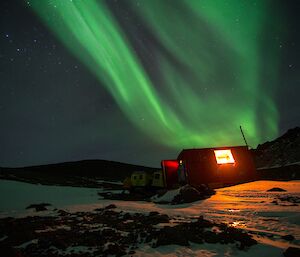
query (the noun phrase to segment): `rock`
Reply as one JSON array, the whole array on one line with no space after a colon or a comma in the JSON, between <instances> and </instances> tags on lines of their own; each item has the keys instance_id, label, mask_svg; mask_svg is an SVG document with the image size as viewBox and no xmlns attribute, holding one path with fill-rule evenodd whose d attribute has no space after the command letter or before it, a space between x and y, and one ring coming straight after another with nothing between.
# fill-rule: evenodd
<instances>
[{"instance_id":1,"label":"rock","mask_svg":"<svg viewBox=\"0 0 300 257\"><path fill-rule=\"evenodd\" d=\"M38 241L38 247L42 249L48 249L50 246L51 248L52 242L48 240L50 239L44 238L40 238Z\"/></svg>"},{"instance_id":2,"label":"rock","mask_svg":"<svg viewBox=\"0 0 300 257\"><path fill-rule=\"evenodd\" d=\"M282 254L286 257L299 257L300 255L300 248L292 247L290 247Z\"/></svg>"},{"instance_id":3,"label":"rock","mask_svg":"<svg viewBox=\"0 0 300 257\"><path fill-rule=\"evenodd\" d=\"M149 190L149 188L137 188L130 190L130 193L122 193L102 192L98 192L98 195L106 199L116 200L133 201L149 201L149 199L157 192L154 190Z\"/></svg>"},{"instance_id":4,"label":"rock","mask_svg":"<svg viewBox=\"0 0 300 257\"><path fill-rule=\"evenodd\" d=\"M169 219L170 219L168 215L164 214L162 214L156 213L158 214L154 214L147 216L149 217L145 219L144 224L148 224L155 225L161 223L169 223Z\"/></svg>"},{"instance_id":5,"label":"rock","mask_svg":"<svg viewBox=\"0 0 300 257\"><path fill-rule=\"evenodd\" d=\"M213 226L213 223L211 221L207 220L204 219L203 216L199 216L199 217L195 225L195 226L203 228L208 228Z\"/></svg>"},{"instance_id":6,"label":"rock","mask_svg":"<svg viewBox=\"0 0 300 257\"><path fill-rule=\"evenodd\" d=\"M115 238L119 236L119 233L118 233L114 230L110 228L105 228L107 229L103 229L101 232L101 236L106 239L111 239Z\"/></svg>"},{"instance_id":7,"label":"rock","mask_svg":"<svg viewBox=\"0 0 300 257\"><path fill-rule=\"evenodd\" d=\"M293 241L295 239L293 235L283 235L285 236L281 236L281 238L287 241Z\"/></svg>"},{"instance_id":8,"label":"rock","mask_svg":"<svg viewBox=\"0 0 300 257\"><path fill-rule=\"evenodd\" d=\"M67 240L66 240L62 237L56 237L54 238L53 238L51 243L52 243L53 246L61 250L65 250L68 247Z\"/></svg>"},{"instance_id":9,"label":"rock","mask_svg":"<svg viewBox=\"0 0 300 257\"><path fill-rule=\"evenodd\" d=\"M210 243L218 243L220 241L220 237L215 233L211 231L205 231L203 235L204 237L205 242Z\"/></svg>"},{"instance_id":10,"label":"rock","mask_svg":"<svg viewBox=\"0 0 300 257\"><path fill-rule=\"evenodd\" d=\"M123 241L122 239L121 242L127 244L127 245L131 245L135 243L136 243L138 237L137 234L136 234L132 232L128 233L129 234L125 237L124 237Z\"/></svg>"},{"instance_id":11,"label":"rock","mask_svg":"<svg viewBox=\"0 0 300 257\"><path fill-rule=\"evenodd\" d=\"M296 203L294 204L299 203L300 203L300 197L294 196L284 196L277 198L282 201L286 201L292 203Z\"/></svg>"},{"instance_id":12,"label":"rock","mask_svg":"<svg viewBox=\"0 0 300 257\"><path fill-rule=\"evenodd\" d=\"M103 209L109 210L107 209L113 209L117 208L115 204L111 204L107 206Z\"/></svg>"},{"instance_id":13,"label":"rock","mask_svg":"<svg viewBox=\"0 0 300 257\"><path fill-rule=\"evenodd\" d=\"M97 212L101 212L105 209L101 208L97 208L93 210Z\"/></svg>"},{"instance_id":14,"label":"rock","mask_svg":"<svg viewBox=\"0 0 300 257\"><path fill-rule=\"evenodd\" d=\"M256 240L252 238L252 236L237 229L233 228L231 233L234 240L241 242L240 243L239 249L243 250L245 247L249 247L253 245L257 244L257 242Z\"/></svg>"},{"instance_id":15,"label":"rock","mask_svg":"<svg viewBox=\"0 0 300 257\"><path fill-rule=\"evenodd\" d=\"M172 203L174 204L179 203L188 203L196 201L205 199L209 197L214 194L215 194L215 191L210 189L205 185L203 184L204 185L199 185L195 187L190 185L186 185L181 188L180 190L180 194L177 196L175 196Z\"/></svg>"},{"instance_id":16,"label":"rock","mask_svg":"<svg viewBox=\"0 0 300 257\"><path fill-rule=\"evenodd\" d=\"M189 246L189 243L187 237L183 234L181 232L178 228L179 227L165 227L159 231L158 234L157 241L155 245L155 247L157 247L163 245L169 245L174 244L184 246Z\"/></svg>"},{"instance_id":17,"label":"rock","mask_svg":"<svg viewBox=\"0 0 300 257\"><path fill-rule=\"evenodd\" d=\"M206 185L204 184L200 184L202 185L198 185L194 187L201 193L207 196L208 196L212 195L216 193L215 190L211 189Z\"/></svg>"},{"instance_id":18,"label":"rock","mask_svg":"<svg viewBox=\"0 0 300 257\"><path fill-rule=\"evenodd\" d=\"M250 237L250 235L232 227L229 227L225 224L219 224L212 221L206 220L201 216L196 220L183 220L178 224L172 224L172 226L158 227L154 225L161 223L169 223L170 216L153 211L148 214L138 213L122 213L109 209L99 212L82 212L70 213L60 210L56 211L62 215L52 217L38 216L22 218L6 218L0 219L0 226L1 230L0 235L8 237L1 241L0 248L6 246L9 241L9 247L14 247L29 242L25 249L19 251L25 256L57 256L57 249L64 251L71 246L78 246L83 245L92 249L98 248L92 256L106 256L110 255L119 256L125 255L130 251L138 248L140 244L148 244L149 246L156 247L163 245L172 245L189 246L189 242L198 243L238 243L240 250L257 242ZM12 250L18 251L14 249L7 248L0 252L1 257L5 252L5 256L16 256ZM73 251L69 256L75 256ZM87 255L75 255L78 256L89 256Z\"/></svg>"},{"instance_id":19,"label":"rock","mask_svg":"<svg viewBox=\"0 0 300 257\"><path fill-rule=\"evenodd\" d=\"M118 212L117 212L112 209L104 209L103 214L102 215L106 217L109 216L110 218L118 216Z\"/></svg>"},{"instance_id":20,"label":"rock","mask_svg":"<svg viewBox=\"0 0 300 257\"><path fill-rule=\"evenodd\" d=\"M197 189L189 185L188 185L181 187L179 194L175 196L173 200L172 199L172 204L177 204L194 202L195 201L204 199L204 195L200 193Z\"/></svg>"},{"instance_id":21,"label":"rock","mask_svg":"<svg viewBox=\"0 0 300 257\"><path fill-rule=\"evenodd\" d=\"M160 214L156 211L151 211L150 213L149 211L149 216L152 216Z\"/></svg>"},{"instance_id":22,"label":"rock","mask_svg":"<svg viewBox=\"0 0 300 257\"><path fill-rule=\"evenodd\" d=\"M129 213L125 213L123 216L123 220L127 220L132 219L132 215Z\"/></svg>"},{"instance_id":23,"label":"rock","mask_svg":"<svg viewBox=\"0 0 300 257\"><path fill-rule=\"evenodd\" d=\"M115 243L109 243L106 250L103 252L108 255L121 256L126 255L126 251L119 245Z\"/></svg>"},{"instance_id":24,"label":"rock","mask_svg":"<svg viewBox=\"0 0 300 257\"><path fill-rule=\"evenodd\" d=\"M1 256L10 257L23 257L23 256L19 251L12 247L8 246L1 246Z\"/></svg>"},{"instance_id":25,"label":"rock","mask_svg":"<svg viewBox=\"0 0 300 257\"><path fill-rule=\"evenodd\" d=\"M234 239L231 234L230 234L225 231L224 233L224 231L218 234L220 239L220 243L223 244L227 244L236 242L234 240Z\"/></svg>"},{"instance_id":26,"label":"rock","mask_svg":"<svg viewBox=\"0 0 300 257\"><path fill-rule=\"evenodd\" d=\"M192 233L188 235L188 240L194 243L200 244L204 243L203 236L202 234L200 234Z\"/></svg>"},{"instance_id":27,"label":"rock","mask_svg":"<svg viewBox=\"0 0 300 257\"><path fill-rule=\"evenodd\" d=\"M67 216L69 213L63 210L59 210L57 211L60 217L61 216L64 217L62 216Z\"/></svg>"},{"instance_id":28,"label":"rock","mask_svg":"<svg viewBox=\"0 0 300 257\"><path fill-rule=\"evenodd\" d=\"M47 206L51 206L51 204L47 203L41 203L39 204L32 204L26 207L26 209L35 209L36 211L36 212L48 210L46 207Z\"/></svg>"},{"instance_id":29,"label":"rock","mask_svg":"<svg viewBox=\"0 0 300 257\"><path fill-rule=\"evenodd\" d=\"M266 191L269 192L286 192L286 190L281 188L275 187L273 188L272 188Z\"/></svg>"}]
</instances>

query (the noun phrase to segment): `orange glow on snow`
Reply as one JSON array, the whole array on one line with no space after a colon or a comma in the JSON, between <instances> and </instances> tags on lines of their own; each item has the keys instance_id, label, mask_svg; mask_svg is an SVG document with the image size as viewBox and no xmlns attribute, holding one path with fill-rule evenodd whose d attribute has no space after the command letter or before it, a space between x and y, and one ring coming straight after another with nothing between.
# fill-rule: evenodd
<instances>
[{"instance_id":1,"label":"orange glow on snow","mask_svg":"<svg viewBox=\"0 0 300 257\"><path fill-rule=\"evenodd\" d=\"M231 150L214 150L215 155L217 163L220 164L229 164L227 163L231 164L236 162L235 161L231 152Z\"/></svg>"}]
</instances>

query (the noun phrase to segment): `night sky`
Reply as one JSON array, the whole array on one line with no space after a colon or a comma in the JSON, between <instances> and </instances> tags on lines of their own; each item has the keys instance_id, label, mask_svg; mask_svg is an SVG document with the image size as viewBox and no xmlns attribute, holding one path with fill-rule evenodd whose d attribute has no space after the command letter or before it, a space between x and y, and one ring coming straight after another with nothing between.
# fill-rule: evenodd
<instances>
[{"instance_id":1,"label":"night sky","mask_svg":"<svg viewBox=\"0 0 300 257\"><path fill-rule=\"evenodd\" d=\"M300 40L299 25L300 1L294 1L186 0L131 0L115 1L45 0L22 1L18 0L0 0L0 147L0 166L23 166L89 159L104 159L158 167L161 159L175 158L182 148L190 148L244 144L238 128L242 125L250 146L255 147L260 143L274 139L288 129L300 125Z\"/></svg>"}]
</instances>

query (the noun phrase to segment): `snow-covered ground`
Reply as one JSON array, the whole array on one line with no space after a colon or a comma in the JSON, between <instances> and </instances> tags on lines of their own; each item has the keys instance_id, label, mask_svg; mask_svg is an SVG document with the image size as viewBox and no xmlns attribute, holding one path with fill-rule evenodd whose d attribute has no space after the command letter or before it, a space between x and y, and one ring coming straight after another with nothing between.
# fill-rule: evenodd
<instances>
[{"instance_id":1,"label":"snow-covered ground","mask_svg":"<svg viewBox=\"0 0 300 257\"><path fill-rule=\"evenodd\" d=\"M136 256L158 256L162 255L171 256L261 256L267 252L269 256L282 256L283 250L290 246L300 247L300 205L286 201L282 201L278 198L286 196L292 196L300 199L300 181L279 182L275 181L258 181L220 189L209 199L188 204L178 205L163 205L147 202L116 201L99 199L97 193L100 189L34 185L16 181L0 180L0 217L11 216L22 216L32 214L33 210L24 210L28 205L43 202L52 204L52 208L58 208L70 211L90 211L114 203L121 210L132 212L145 212L156 211L173 216L181 216L187 218L202 215L206 218L220 222L225 222L253 233L259 244L250 248L248 252L238 250L230 245L210 244L203 244L199 245L193 244L189 247L171 246L166 246L153 249L148 245L143 246L136 252ZM283 240L281 236L290 234L296 238L291 242ZM287 190L283 192L266 192L273 187L277 187ZM44 215L48 212L40 212Z\"/></svg>"},{"instance_id":2,"label":"snow-covered ground","mask_svg":"<svg viewBox=\"0 0 300 257\"><path fill-rule=\"evenodd\" d=\"M81 204L91 204L96 203L98 198L96 189L86 188L73 187L51 186L31 184L27 183L9 180L0 180L0 217L11 216L17 217L18 216L23 216L31 213L31 210L25 210L25 208L31 204L46 202L51 204L57 208L61 208L74 205Z\"/></svg>"}]
</instances>

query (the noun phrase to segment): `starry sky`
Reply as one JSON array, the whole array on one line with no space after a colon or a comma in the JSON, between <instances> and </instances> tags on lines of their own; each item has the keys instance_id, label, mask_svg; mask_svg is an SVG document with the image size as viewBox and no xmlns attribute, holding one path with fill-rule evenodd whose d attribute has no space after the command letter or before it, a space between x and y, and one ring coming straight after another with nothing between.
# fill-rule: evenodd
<instances>
[{"instance_id":1,"label":"starry sky","mask_svg":"<svg viewBox=\"0 0 300 257\"><path fill-rule=\"evenodd\" d=\"M92 0L88 1L74 0L1 0L0 5L0 115L1 119L0 134L0 166L23 166L89 159L104 159L158 167L161 159L175 158L182 148L190 148L244 144L238 128L242 125L249 145L255 148L258 144L275 138L290 128L300 125L300 45L299 20L300 2L291 0L286 1L194 0Z\"/></svg>"}]
</instances>

